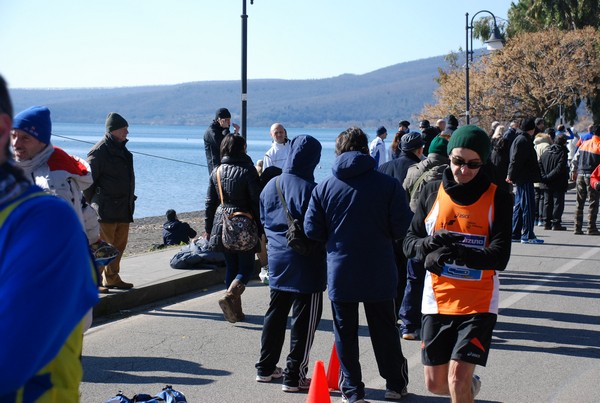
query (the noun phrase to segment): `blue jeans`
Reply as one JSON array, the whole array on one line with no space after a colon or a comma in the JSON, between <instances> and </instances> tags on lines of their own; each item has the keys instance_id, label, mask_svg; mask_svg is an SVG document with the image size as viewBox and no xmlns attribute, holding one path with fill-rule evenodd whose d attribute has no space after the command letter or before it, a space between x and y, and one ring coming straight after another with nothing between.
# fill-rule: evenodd
<instances>
[{"instance_id":1,"label":"blue jeans","mask_svg":"<svg viewBox=\"0 0 600 403\"><path fill-rule=\"evenodd\" d=\"M245 284L247 284L253 274L255 261L255 253L251 251L249 252L238 252L236 253L224 252L226 267L225 283L227 289L235 278Z\"/></svg>"},{"instance_id":2,"label":"blue jeans","mask_svg":"<svg viewBox=\"0 0 600 403\"><path fill-rule=\"evenodd\" d=\"M512 238L526 240L536 238L534 231L534 221L535 195L533 183L516 184L516 189L512 222Z\"/></svg>"}]
</instances>

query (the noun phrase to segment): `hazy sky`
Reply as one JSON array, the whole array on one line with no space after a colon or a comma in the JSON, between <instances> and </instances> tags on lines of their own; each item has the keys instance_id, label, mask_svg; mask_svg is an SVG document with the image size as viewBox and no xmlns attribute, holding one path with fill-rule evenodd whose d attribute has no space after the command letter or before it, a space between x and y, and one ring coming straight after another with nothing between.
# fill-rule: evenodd
<instances>
[{"instance_id":1,"label":"hazy sky","mask_svg":"<svg viewBox=\"0 0 600 403\"><path fill-rule=\"evenodd\" d=\"M46 88L109 87L172 84L195 81L218 80L239 80L241 76L241 19L243 0L0 0L0 72L13 88ZM248 28L248 78L306 79L331 77L346 73L361 74L402 62L442 55L465 46L465 12L472 14L485 9L505 19L512 0L255 0L253 5L247 0ZM484 47L478 40L474 47Z\"/></svg>"}]
</instances>

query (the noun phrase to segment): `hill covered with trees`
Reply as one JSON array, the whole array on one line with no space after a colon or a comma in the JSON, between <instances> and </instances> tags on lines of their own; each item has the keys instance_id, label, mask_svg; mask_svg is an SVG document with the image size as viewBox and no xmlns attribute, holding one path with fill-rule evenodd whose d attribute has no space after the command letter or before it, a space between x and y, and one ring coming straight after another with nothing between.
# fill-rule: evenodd
<instances>
[{"instance_id":1,"label":"hill covered with trees","mask_svg":"<svg viewBox=\"0 0 600 403\"><path fill-rule=\"evenodd\" d=\"M447 68L443 55L425 59L398 64L360 75L346 74L331 78L307 80L287 80L265 79L248 81L248 125L254 127L267 126L278 120L290 127L344 127L352 125L371 127L383 124L393 131L399 120L407 119L415 122L424 105L433 101L433 94L438 85L435 80L439 68ZM240 81L206 81L163 86L75 89L10 89L16 112L33 105L46 105L51 109L54 122L84 123L103 123L107 112L117 111L127 118L130 124L185 125L206 125L213 119L215 110L224 106L229 108L235 120L239 120L241 105L240 97L241 87Z\"/></svg>"}]
</instances>

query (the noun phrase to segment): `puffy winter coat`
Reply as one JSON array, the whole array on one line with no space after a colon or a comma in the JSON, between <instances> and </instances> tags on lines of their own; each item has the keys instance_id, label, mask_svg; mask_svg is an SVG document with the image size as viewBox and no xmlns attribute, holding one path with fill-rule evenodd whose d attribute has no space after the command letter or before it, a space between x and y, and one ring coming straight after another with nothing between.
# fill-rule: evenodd
<instances>
[{"instance_id":1,"label":"puffy winter coat","mask_svg":"<svg viewBox=\"0 0 600 403\"><path fill-rule=\"evenodd\" d=\"M127 140L121 143L114 140L108 132L90 151L87 158L92 170L93 184L83 192L85 197L97 211L101 222L112 223L128 223L133 222L135 195L135 179L132 153L126 147Z\"/></svg>"},{"instance_id":2,"label":"puffy winter coat","mask_svg":"<svg viewBox=\"0 0 600 403\"><path fill-rule=\"evenodd\" d=\"M566 192L568 189L569 169L567 164L568 150L566 146L555 144L553 144L541 155L539 163L542 179L540 186L541 189L549 189L553 191Z\"/></svg>"},{"instance_id":3,"label":"puffy winter coat","mask_svg":"<svg viewBox=\"0 0 600 403\"><path fill-rule=\"evenodd\" d=\"M395 262L393 242L405 236L412 214L408 206L408 199L404 190L398 180L375 170L375 159L356 150L338 155L332 169L334 175L318 185L313 191L304 222L304 226L307 236L318 241L326 242L327 258L327 276L329 300L343 302L371 302L387 300L395 298L397 290L398 273Z\"/></svg>"},{"instance_id":4,"label":"puffy winter coat","mask_svg":"<svg viewBox=\"0 0 600 403\"><path fill-rule=\"evenodd\" d=\"M286 215L276 188L277 177L269 181L261 193L260 200L261 219L267 239L267 247L269 267L269 284L271 288L282 291L302 293L313 293L325 291L326 286L326 257L325 250L321 253L311 256L300 255L287 245L286 233L288 226ZM292 217L302 220L308 207L311 193L316 185L313 174L315 168L319 162L321 153L321 144L313 137L306 135L302 135L292 139L289 155L283 167L283 173L278 177L280 187L288 208Z\"/></svg>"},{"instance_id":5,"label":"puffy winter coat","mask_svg":"<svg viewBox=\"0 0 600 403\"><path fill-rule=\"evenodd\" d=\"M537 155L531 138L526 132L518 131L518 135L512 143L510 153L510 161L507 175L514 184L521 185L527 183L531 183L540 182L541 178L539 168Z\"/></svg>"},{"instance_id":6,"label":"puffy winter coat","mask_svg":"<svg viewBox=\"0 0 600 403\"><path fill-rule=\"evenodd\" d=\"M63 150L50 144L30 160L15 162L30 180L47 192L61 198L69 203L75 211L86 232L89 243L95 242L99 237L99 231L98 216L92 208L85 203L82 191L90 186L93 182L90 166L86 161L76 156L69 155Z\"/></svg>"},{"instance_id":7,"label":"puffy winter coat","mask_svg":"<svg viewBox=\"0 0 600 403\"><path fill-rule=\"evenodd\" d=\"M222 141L226 135L230 134L229 128L222 128L216 119L210 125L206 130L204 136L204 142L207 165L209 174L211 174L215 167L220 164L220 146Z\"/></svg>"},{"instance_id":8,"label":"puffy winter coat","mask_svg":"<svg viewBox=\"0 0 600 403\"><path fill-rule=\"evenodd\" d=\"M210 234L209 243L211 251L224 251L221 239L223 213L230 214L239 211L251 213L259 228L259 234L262 234L262 227L260 223L259 203L260 191L260 186L258 174L249 156L244 155L238 158L225 156L219 165L212 171L207 193L205 207L205 231ZM224 206L221 205L217 175L218 169L222 170L220 174L224 200ZM261 246L257 244L257 252Z\"/></svg>"}]
</instances>

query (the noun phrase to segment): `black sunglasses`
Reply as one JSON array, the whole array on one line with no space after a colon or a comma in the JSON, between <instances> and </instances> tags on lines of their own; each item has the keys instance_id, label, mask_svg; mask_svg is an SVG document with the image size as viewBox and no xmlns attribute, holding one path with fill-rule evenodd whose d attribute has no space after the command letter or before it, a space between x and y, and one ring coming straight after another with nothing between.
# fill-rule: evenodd
<instances>
[{"instance_id":1,"label":"black sunglasses","mask_svg":"<svg viewBox=\"0 0 600 403\"><path fill-rule=\"evenodd\" d=\"M455 165L461 167L465 166L470 169L477 169L485 165L481 162L477 161L471 161L467 162L460 158L455 156L450 156L451 162Z\"/></svg>"}]
</instances>

